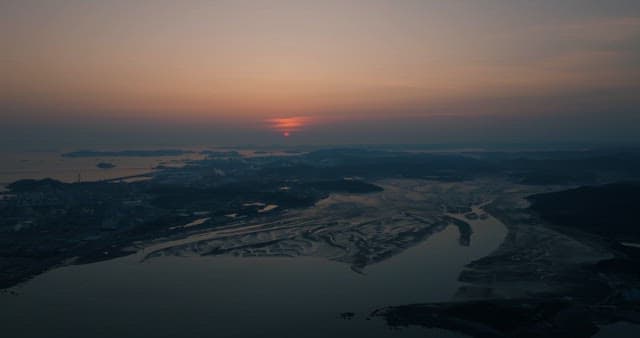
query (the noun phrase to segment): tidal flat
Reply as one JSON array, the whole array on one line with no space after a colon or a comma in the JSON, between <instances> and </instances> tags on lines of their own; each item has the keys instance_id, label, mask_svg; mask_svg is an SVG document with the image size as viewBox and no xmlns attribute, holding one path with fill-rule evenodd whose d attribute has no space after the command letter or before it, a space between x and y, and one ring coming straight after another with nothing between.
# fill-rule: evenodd
<instances>
[{"instance_id":1,"label":"tidal flat","mask_svg":"<svg viewBox=\"0 0 640 338\"><path fill-rule=\"evenodd\" d=\"M85 265L63 267L43 274L17 288L18 295L3 294L3 317L11 319L5 329L25 337L36 337L46 331L61 336L71 327L80 327L77 336L110 336L126 332L149 333L163 337L177 336L170 326L188 327L191 334L201 335L218 330L225 332L222 336L302 335L319 337L329 335L347 336L364 334L374 337L416 337L425 335L424 329L388 330L384 321L369 317L370 312L383 305L422 301L427 302L452 300L461 284L456 280L464 265L495 250L506 234L506 228L492 216L467 221L463 212L491 196L484 183L456 184L409 180L390 180L377 183L386 190L363 195L333 194L314 206L275 217L267 222L248 222L212 231L199 231L179 240L138 243L135 253L121 258ZM459 337L457 333L432 328L429 333L443 337ZM354 312L351 321L340 318L342 312ZM28 326L32 320L39 320L39 327ZM105 317L110 318L111 325L99 323ZM30 316L20 316L27 310Z\"/></svg>"}]
</instances>

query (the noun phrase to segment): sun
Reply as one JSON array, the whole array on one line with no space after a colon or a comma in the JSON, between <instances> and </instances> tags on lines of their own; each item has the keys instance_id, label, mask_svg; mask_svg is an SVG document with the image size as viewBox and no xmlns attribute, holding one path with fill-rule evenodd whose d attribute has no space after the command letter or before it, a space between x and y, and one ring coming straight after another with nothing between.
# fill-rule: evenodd
<instances>
[{"instance_id":1,"label":"sun","mask_svg":"<svg viewBox=\"0 0 640 338\"><path fill-rule=\"evenodd\" d=\"M298 133L304 130L306 126L308 126L311 120L309 117L297 116L292 117L270 118L265 120L268 128L277 132L284 137L290 137L293 133Z\"/></svg>"}]
</instances>

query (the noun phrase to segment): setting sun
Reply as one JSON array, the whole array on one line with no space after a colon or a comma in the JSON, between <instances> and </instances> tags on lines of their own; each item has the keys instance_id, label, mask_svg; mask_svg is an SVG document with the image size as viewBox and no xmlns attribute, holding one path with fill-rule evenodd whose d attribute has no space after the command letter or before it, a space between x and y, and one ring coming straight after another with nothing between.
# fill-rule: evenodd
<instances>
[{"instance_id":1,"label":"setting sun","mask_svg":"<svg viewBox=\"0 0 640 338\"><path fill-rule=\"evenodd\" d=\"M299 132L310 124L310 119L306 117L285 117L283 118L273 118L266 121L269 128L276 131L280 133L285 137L289 137L292 132Z\"/></svg>"}]
</instances>

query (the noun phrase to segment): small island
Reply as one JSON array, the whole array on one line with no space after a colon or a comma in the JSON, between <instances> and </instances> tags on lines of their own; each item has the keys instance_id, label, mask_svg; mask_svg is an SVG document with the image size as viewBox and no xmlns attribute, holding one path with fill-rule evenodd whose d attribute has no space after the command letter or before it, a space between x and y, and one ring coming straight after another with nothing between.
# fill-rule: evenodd
<instances>
[{"instance_id":1,"label":"small island","mask_svg":"<svg viewBox=\"0 0 640 338\"><path fill-rule=\"evenodd\" d=\"M117 166L111 163L105 162L101 162L97 164L96 163L96 167L100 168L101 169L111 169L116 167Z\"/></svg>"}]
</instances>

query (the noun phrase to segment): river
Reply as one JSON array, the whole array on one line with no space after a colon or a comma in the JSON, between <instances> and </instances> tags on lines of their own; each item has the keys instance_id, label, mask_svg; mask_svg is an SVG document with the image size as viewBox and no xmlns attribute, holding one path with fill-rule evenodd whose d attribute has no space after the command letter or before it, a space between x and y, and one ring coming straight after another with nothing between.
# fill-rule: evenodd
<instances>
[{"instance_id":1,"label":"river","mask_svg":"<svg viewBox=\"0 0 640 338\"><path fill-rule=\"evenodd\" d=\"M92 264L59 268L41 275L19 287L17 294L0 294L2 330L6 337L237 337L350 337L357 336L380 337L424 337L428 330L418 328L390 330L380 318L367 319L367 315L377 307L423 302L450 301L460 285L457 278L464 265L475 259L485 256L498 247L507 230L496 218L469 221L474 231L469 247L459 245L457 227L450 226L419 244L389 259L367 267L362 274L355 273L345 264L314 257L275 258L197 257L164 257L143 261L140 254ZM430 337L461 337L457 334L442 330L429 330ZM341 312L355 312L355 317L351 321L340 318Z\"/></svg>"}]
</instances>

